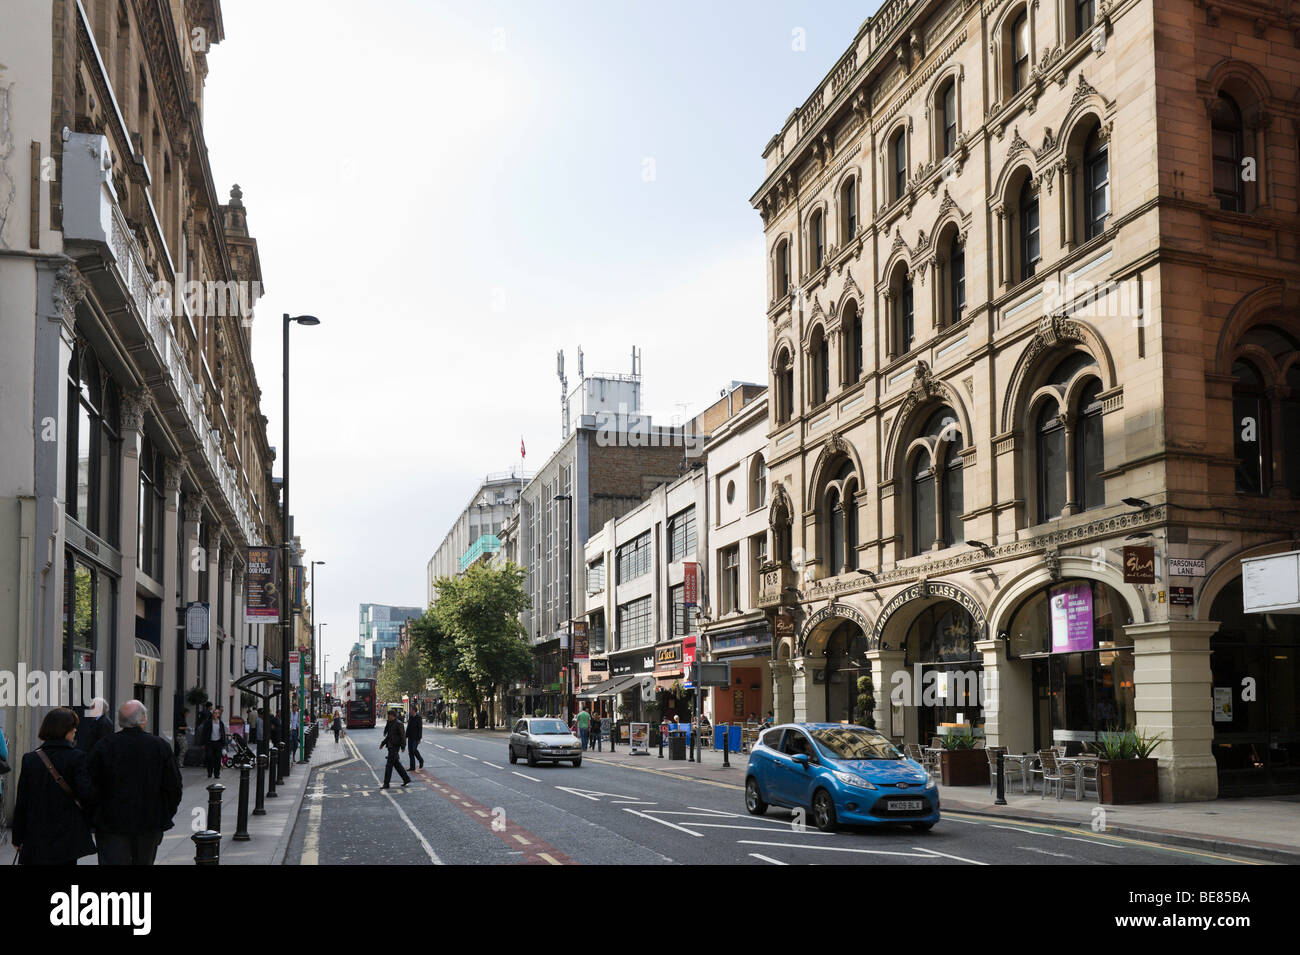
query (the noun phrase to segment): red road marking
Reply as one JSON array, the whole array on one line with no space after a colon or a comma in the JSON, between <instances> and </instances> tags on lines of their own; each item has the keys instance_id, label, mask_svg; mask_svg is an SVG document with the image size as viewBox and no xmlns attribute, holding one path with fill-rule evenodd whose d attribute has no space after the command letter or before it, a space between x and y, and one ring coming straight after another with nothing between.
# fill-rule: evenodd
<instances>
[{"instance_id":1,"label":"red road marking","mask_svg":"<svg viewBox=\"0 0 1300 955\"><path fill-rule=\"evenodd\" d=\"M540 865L577 865L575 861L530 831L509 820L494 816L492 808L476 801L439 780L425 769L419 769L410 774L420 779L424 785L439 794L468 817L481 825L508 846L513 853L522 850L523 864Z\"/></svg>"}]
</instances>

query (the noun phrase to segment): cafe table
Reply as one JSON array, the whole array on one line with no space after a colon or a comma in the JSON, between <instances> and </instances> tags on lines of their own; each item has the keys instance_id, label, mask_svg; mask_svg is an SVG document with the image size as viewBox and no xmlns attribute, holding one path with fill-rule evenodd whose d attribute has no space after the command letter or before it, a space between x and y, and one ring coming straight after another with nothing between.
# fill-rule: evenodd
<instances>
[{"instance_id":1,"label":"cafe table","mask_svg":"<svg viewBox=\"0 0 1300 955\"><path fill-rule=\"evenodd\" d=\"M1083 770L1086 765L1091 765L1096 769L1098 757L1094 755L1081 755L1072 757L1060 756L1056 757L1058 764L1068 764L1072 766L1075 780L1076 800L1083 799L1086 793L1084 784L1085 780ZM1097 778L1094 770L1094 780Z\"/></svg>"},{"instance_id":2,"label":"cafe table","mask_svg":"<svg viewBox=\"0 0 1300 955\"><path fill-rule=\"evenodd\" d=\"M1033 763L1037 758L1035 754L1021 754L1003 753L1003 759L1004 765L1012 761L1021 767L1022 782L1024 794L1029 794L1032 790L1031 770Z\"/></svg>"}]
</instances>

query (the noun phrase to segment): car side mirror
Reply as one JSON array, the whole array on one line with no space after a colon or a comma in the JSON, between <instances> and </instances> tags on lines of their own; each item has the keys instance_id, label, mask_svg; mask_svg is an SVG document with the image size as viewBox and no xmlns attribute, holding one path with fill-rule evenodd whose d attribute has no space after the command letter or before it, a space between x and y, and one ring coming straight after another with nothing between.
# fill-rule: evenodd
<instances>
[{"instance_id":1,"label":"car side mirror","mask_svg":"<svg viewBox=\"0 0 1300 955\"><path fill-rule=\"evenodd\" d=\"M799 765L805 770L809 768L811 761L810 757L806 754L797 754L792 757L794 762Z\"/></svg>"}]
</instances>

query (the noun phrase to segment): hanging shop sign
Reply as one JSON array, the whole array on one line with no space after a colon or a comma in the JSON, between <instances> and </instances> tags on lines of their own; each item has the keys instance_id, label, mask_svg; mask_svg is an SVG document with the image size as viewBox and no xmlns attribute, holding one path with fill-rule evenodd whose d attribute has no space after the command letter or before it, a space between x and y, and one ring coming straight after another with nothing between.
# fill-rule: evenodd
<instances>
[{"instance_id":1,"label":"hanging shop sign","mask_svg":"<svg viewBox=\"0 0 1300 955\"><path fill-rule=\"evenodd\" d=\"M252 624L277 623L279 619L278 551L274 548L259 547L246 549L245 590L245 622Z\"/></svg>"},{"instance_id":2,"label":"hanging shop sign","mask_svg":"<svg viewBox=\"0 0 1300 955\"><path fill-rule=\"evenodd\" d=\"M588 623L584 620L573 622L573 658L577 660L589 659Z\"/></svg>"},{"instance_id":3,"label":"hanging shop sign","mask_svg":"<svg viewBox=\"0 0 1300 955\"><path fill-rule=\"evenodd\" d=\"M683 582L684 606L689 607L696 607L698 603L699 576L698 574L698 562L684 562L683 566L684 572Z\"/></svg>"},{"instance_id":4,"label":"hanging shop sign","mask_svg":"<svg viewBox=\"0 0 1300 955\"><path fill-rule=\"evenodd\" d=\"M1122 553L1123 557L1124 581L1128 583L1136 583L1149 584L1155 583L1155 548L1151 546L1125 546Z\"/></svg>"},{"instance_id":5,"label":"hanging shop sign","mask_svg":"<svg viewBox=\"0 0 1300 955\"><path fill-rule=\"evenodd\" d=\"M1093 649L1093 613L1091 584L1084 582L1053 588L1049 592L1053 653L1070 652Z\"/></svg>"},{"instance_id":6,"label":"hanging shop sign","mask_svg":"<svg viewBox=\"0 0 1300 955\"><path fill-rule=\"evenodd\" d=\"M205 602L192 602L187 605L185 620L185 635L187 648L198 650L209 649L209 623L210 619L209 604Z\"/></svg>"},{"instance_id":7,"label":"hanging shop sign","mask_svg":"<svg viewBox=\"0 0 1300 955\"><path fill-rule=\"evenodd\" d=\"M258 667L258 647L255 645L245 645L243 652L243 664L245 673L252 673L257 671Z\"/></svg>"}]
</instances>

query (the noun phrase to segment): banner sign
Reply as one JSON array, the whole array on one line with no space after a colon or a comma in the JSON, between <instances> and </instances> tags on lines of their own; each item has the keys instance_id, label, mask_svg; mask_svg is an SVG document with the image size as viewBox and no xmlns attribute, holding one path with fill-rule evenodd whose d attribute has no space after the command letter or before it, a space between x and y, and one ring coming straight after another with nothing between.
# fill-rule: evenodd
<instances>
[{"instance_id":1,"label":"banner sign","mask_svg":"<svg viewBox=\"0 0 1300 955\"><path fill-rule=\"evenodd\" d=\"M1094 649L1092 587L1090 583L1079 583L1051 589L1049 594L1052 634L1052 653L1088 650Z\"/></svg>"},{"instance_id":2,"label":"banner sign","mask_svg":"<svg viewBox=\"0 0 1300 955\"><path fill-rule=\"evenodd\" d=\"M293 598L292 607L294 612L301 613L304 608L304 568L300 566L291 567L292 594Z\"/></svg>"},{"instance_id":3,"label":"banner sign","mask_svg":"<svg viewBox=\"0 0 1300 955\"><path fill-rule=\"evenodd\" d=\"M685 673L689 676L684 685L688 689L694 689L695 685L689 678L693 671L693 667L696 659L696 654L697 636L688 636L683 638L682 647L682 663Z\"/></svg>"},{"instance_id":4,"label":"banner sign","mask_svg":"<svg viewBox=\"0 0 1300 955\"><path fill-rule=\"evenodd\" d=\"M683 566L684 570L683 586L684 594L684 607L698 607L698 599L699 579L697 562L684 562Z\"/></svg>"},{"instance_id":5,"label":"banner sign","mask_svg":"<svg viewBox=\"0 0 1300 955\"><path fill-rule=\"evenodd\" d=\"M578 660L584 660L589 658L588 623L584 620L573 622L573 659Z\"/></svg>"},{"instance_id":6,"label":"banner sign","mask_svg":"<svg viewBox=\"0 0 1300 955\"><path fill-rule=\"evenodd\" d=\"M1151 546L1124 546L1123 551L1123 564L1124 582L1129 583L1151 584L1155 582L1155 548Z\"/></svg>"},{"instance_id":7,"label":"banner sign","mask_svg":"<svg viewBox=\"0 0 1300 955\"><path fill-rule=\"evenodd\" d=\"M300 655L299 651L290 651L289 656L289 679L291 684L296 684L300 682Z\"/></svg>"},{"instance_id":8,"label":"banner sign","mask_svg":"<svg viewBox=\"0 0 1300 955\"><path fill-rule=\"evenodd\" d=\"M185 620L185 635L187 647L196 650L209 649L209 623L210 619L209 604L202 602L192 602L187 605Z\"/></svg>"},{"instance_id":9,"label":"banner sign","mask_svg":"<svg viewBox=\"0 0 1300 955\"><path fill-rule=\"evenodd\" d=\"M269 547L248 548L246 555L245 592L245 622L253 624L278 623L279 616L278 549Z\"/></svg>"}]
</instances>

